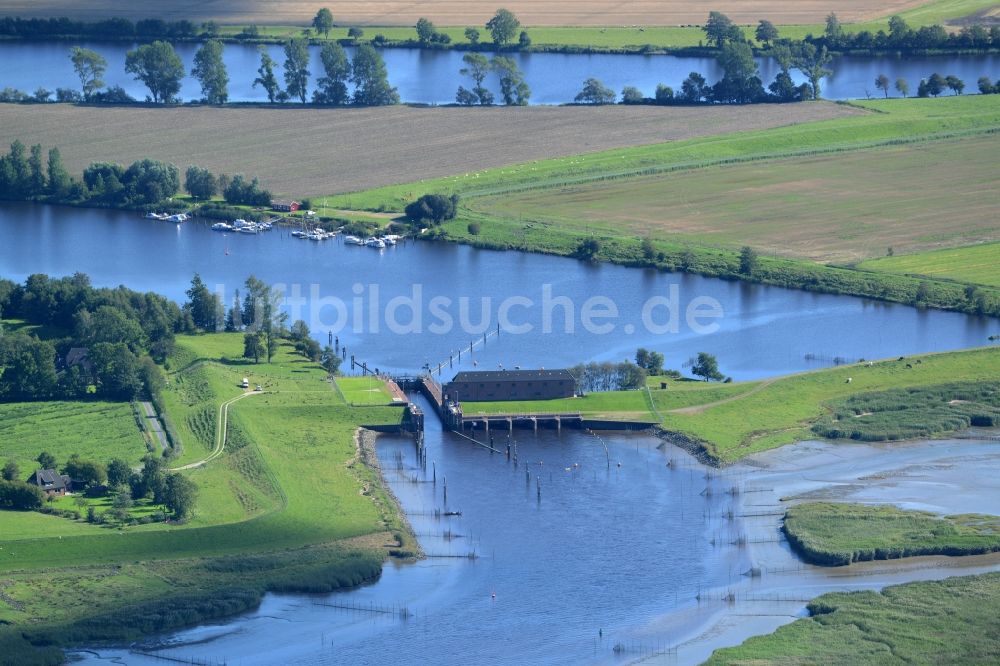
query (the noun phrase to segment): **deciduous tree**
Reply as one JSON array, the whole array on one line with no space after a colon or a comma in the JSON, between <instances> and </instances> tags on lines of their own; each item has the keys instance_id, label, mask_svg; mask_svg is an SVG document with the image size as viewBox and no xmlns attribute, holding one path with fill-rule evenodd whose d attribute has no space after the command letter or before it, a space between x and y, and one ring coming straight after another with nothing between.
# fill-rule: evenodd
<instances>
[{"instance_id":1,"label":"deciduous tree","mask_svg":"<svg viewBox=\"0 0 1000 666\"><path fill-rule=\"evenodd\" d=\"M397 90L389 84L386 68L382 57L371 45L363 44L357 48L352 64L352 80L356 87L354 95L354 104L369 106L391 105L399 103L399 96Z\"/></svg>"},{"instance_id":2,"label":"deciduous tree","mask_svg":"<svg viewBox=\"0 0 1000 666\"><path fill-rule=\"evenodd\" d=\"M611 89L603 85L602 82L595 78L588 78L584 83L582 91L575 96L574 101L580 103L592 104L596 105L613 104L616 99L616 93Z\"/></svg>"},{"instance_id":3,"label":"deciduous tree","mask_svg":"<svg viewBox=\"0 0 1000 666\"><path fill-rule=\"evenodd\" d=\"M194 66L191 72L192 76L199 80L204 100L210 104L224 104L228 99L228 73L222 56L223 52L223 44L217 40L209 40L203 44L194 56Z\"/></svg>"},{"instance_id":4,"label":"deciduous tree","mask_svg":"<svg viewBox=\"0 0 1000 666\"><path fill-rule=\"evenodd\" d=\"M103 76L107 67L107 62L105 58L94 51L80 47L72 47L70 57L77 76L80 80L83 99L89 101L94 92L104 86Z\"/></svg>"},{"instance_id":5,"label":"deciduous tree","mask_svg":"<svg viewBox=\"0 0 1000 666\"><path fill-rule=\"evenodd\" d=\"M255 88L259 85L264 88L270 103L274 103L277 99L280 88L277 78L274 71L275 63L264 46L260 46L259 50L261 62L258 72L258 76L251 86Z\"/></svg>"},{"instance_id":6,"label":"deciduous tree","mask_svg":"<svg viewBox=\"0 0 1000 666\"><path fill-rule=\"evenodd\" d=\"M308 40L300 38L288 40L284 46L285 59L284 66L284 77L287 95L291 98L298 97L303 104L306 100L308 84L310 73L308 69L309 59Z\"/></svg>"},{"instance_id":7,"label":"deciduous tree","mask_svg":"<svg viewBox=\"0 0 1000 666\"><path fill-rule=\"evenodd\" d=\"M319 10L312 21L312 27L316 30L317 34L321 34L327 37L334 24L332 13L328 8L324 7Z\"/></svg>"},{"instance_id":8,"label":"deciduous tree","mask_svg":"<svg viewBox=\"0 0 1000 666\"><path fill-rule=\"evenodd\" d=\"M726 15L716 11L711 11L707 20L702 29L705 33L707 38L714 43L717 48L721 48L726 41L740 41L744 39L743 34L739 27L734 24Z\"/></svg>"},{"instance_id":9,"label":"deciduous tree","mask_svg":"<svg viewBox=\"0 0 1000 666\"><path fill-rule=\"evenodd\" d=\"M486 28L491 34L494 44L498 46L504 46L511 42L514 38L520 25L519 21L513 13L506 9L500 8L495 14L485 25Z\"/></svg>"},{"instance_id":10,"label":"deciduous tree","mask_svg":"<svg viewBox=\"0 0 1000 666\"><path fill-rule=\"evenodd\" d=\"M495 56L492 61L492 67L499 77L501 92L505 104L522 106L527 105L530 94L530 89L524 80L521 72L515 61L505 56Z\"/></svg>"},{"instance_id":11,"label":"deciduous tree","mask_svg":"<svg viewBox=\"0 0 1000 666\"><path fill-rule=\"evenodd\" d=\"M127 52L125 70L149 88L154 103L172 103L180 89L180 83L185 74L183 63L170 43L162 41L154 41L153 43L141 45L135 49Z\"/></svg>"},{"instance_id":12,"label":"deciduous tree","mask_svg":"<svg viewBox=\"0 0 1000 666\"><path fill-rule=\"evenodd\" d=\"M322 48L320 56L324 69L325 75L317 81L318 89L312 96L315 103L334 105L346 105L350 100L347 83L351 75L351 67L345 52L339 44L333 43L325 43Z\"/></svg>"},{"instance_id":13,"label":"deciduous tree","mask_svg":"<svg viewBox=\"0 0 1000 666\"><path fill-rule=\"evenodd\" d=\"M889 89L891 83L889 77L884 74L880 74L875 80L875 85L877 89L883 90L885 98L888 98Z\"/></svg>"},{"instance_id":14,"label":"deciduous tree","mask_svg":"<svg viewBox=\"0 0 1000 666\"><path fill-rule=\"evenodd\" d=\"M707 381L721 381L724 377L719 370L717 360L714 355L704 352L699 352L696 358L691 359L692 369L692 374L702 377Z\"/></svg>"},{"instance_id":15,"label":"deciduous tree","mask_svg":"<svg viewBox=\"0 0 1000 666\"><path fill-rule=\"evenodd\" d=\"M463 55L463 62L466 66L459 70L461 75L471 77L475 84L471 92L475 97L477 102L482 105L488 105L492 104L494 100L493 95L483 84L491 69L490 61L482 54L471 52Z\"/></svg>"},{"instance_id":16,"label":"deciduous tree","mask_svg":"<svg viewBox=\"0 0 1000 666\"><path fill-rule=\"evenodd\" d=\"M761 19L758 24L755 31L755 36L758 41L766 47L770 46L771 43L779 37L779 32L772 22Z\"/></svg>"}]
</instances>

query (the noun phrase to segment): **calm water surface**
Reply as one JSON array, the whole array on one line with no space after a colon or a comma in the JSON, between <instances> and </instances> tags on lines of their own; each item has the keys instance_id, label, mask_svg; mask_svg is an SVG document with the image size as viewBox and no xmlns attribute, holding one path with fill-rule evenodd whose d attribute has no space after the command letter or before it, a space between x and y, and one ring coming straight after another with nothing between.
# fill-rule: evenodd
<instances>
[{"instance_id":1,"label":"calm water surface","mask_svg":"<svg viewBox=\"0 0 1000 666\"><path fill-rule=\"evenodd\" d=\"M16 204L0 207L0 275L19 281L36 272L59 276L83 271L99 286L126 285L133 289L155 291L181 302L195 272L229 304L249 273L288 289L292 319L304 318L323 344L330 328L351 353L386 371L411 372L444 362L443 379L462 368L560 367L591 360L620 360L631 357L640 345L664 352L668 367L678 368L700 350L718 355L722 372L737 379L750 379L831 365L835 358L870 359L983 345L996 327L987 319L857 299L608 265L595 265L570 259L523 253L483 251L459 245L413 242L380 251L332 240L321 243L299 240L280 230L258 236L213 233L202 221L175 225L145 220L133 213ZM487 344L449 367L447 357L488 333ZM714 302L718 318L698 317L689 322L687 314L711 309ZM617 317L591 318L588 332L583 315L617 310ZM714 333L701 333L698 325L718 326ZM502 322L502 335L493 335Z\"/></svg>"},{"instance_id":2,"label":"calm water surface","mask_svg":"<svg viewBox=\"0 0 1000 666\"><path fill-rule=\"evenodd\" d=\"M532 91L532 104L557 104L571 102L586 78L596 77L619 94L624 86L635 86L651 98L659 82L677 89L692 70L703 74L710 84L722 77L715 59L653 55L515 53L510 55L518 62ZM956 75L965 81L968 93L974 91L977 79L985 75L995 80L1000 74L1000 56L994 55L927 56L904 59L892 56L863 57L847 56L836 58L829 67L833 72L821 85L823 96L829 99L847 99L881 95L873 84L878 75L907 79L914 92L919 81L934 72ZM68 56L71 46L81 45L101 53L108 60L107 85L121 85L135 98L143 100L149 91L124 70L125 52L135 46L120 43L24 42L0 42L0 88L10 86L31 93L40 86L53 90L59 87L78 89L79 85ZM462 51L428 51L417 49L383 49L390 83L398 88L403 102L438 104L454 102L457 86L472 87L469 79L460 75ZM267 101L263 89L251 87L260 63L256 45L226 44L224 55L230 78L229 101ZM184 101L201 98L199 83L190 76L184 79L180 95ZM765 88L780 71L773 59L758 59ZM174 45L190 73L198 44L183 43ZM312 46L310 95L317 79L323 75L318 46ZM276 73L281 81L284 60L282 47L273 45L266 47L277 64ZM492 76L488 84L498 96L498 87ZM798 84L806 81L798 72L792 73ZM353 57L353 47L348 47L348 57Z\"/></svg>"}]
</instances>

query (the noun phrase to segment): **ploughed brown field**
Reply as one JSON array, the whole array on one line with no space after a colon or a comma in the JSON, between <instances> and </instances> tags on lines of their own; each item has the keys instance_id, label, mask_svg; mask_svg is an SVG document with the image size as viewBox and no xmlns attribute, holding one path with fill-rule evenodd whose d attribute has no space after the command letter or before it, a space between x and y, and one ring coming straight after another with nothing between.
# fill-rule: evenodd
<instances>
[{"instance_id":1,"label":"ploughed brown field","mask_svg":"<svg viewBox=\"0 0 1000 666\"><path fill-rule=\"evenodd\" d=\"M441 25L481 25L501 6L509 8L526 26L608 26L701 24L711 10L721 11L739 23L751 24L764 17L776 24L819 24L832 10L843 21L862 21L890 15L927 2L923 0L797 0L792 1L758 0L549 0L428 0L419 3L408 0L341 0L328 4L338 25L413 25L419 17L426 17ZM273 25L293 23L307 24L324 2L291 0L171 0L163 2L108 0L0 0L0 15L31 17L65 16L86 20L115 16L133 19L158 18L169 20L188 19L197 22L212 19L222 23Z\"/></svg>"},{"instance_id":2,"label":"ploughed brown field","mask_svg":"<svg viewBox=\"0 0 1000 666\"><path fill-rule=\"evenodd\" d=\"M127 163L144 157L172 162L183 170L192 163L219 172L259 177L264 185L279 195L311 196L338 193L469 172L538 159L826 119L859 113L856 109L825 102L812 103L721 107L654 107L648 106L477 108L414 108L403 106L360 109L209 107L148 108L0 104L0 145L5 146L17 139L28 145L40 142L45 150L58 146L69 172L79 175L85 166L96 161Z\"/></svg>"}]
</instances>

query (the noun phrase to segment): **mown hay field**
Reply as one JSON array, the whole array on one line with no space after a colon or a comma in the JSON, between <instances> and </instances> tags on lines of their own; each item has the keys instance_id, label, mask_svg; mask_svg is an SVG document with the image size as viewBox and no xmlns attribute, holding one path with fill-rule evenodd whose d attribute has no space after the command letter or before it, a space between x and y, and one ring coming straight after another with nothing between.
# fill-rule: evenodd
<instances>
[{"instance_id":1,"label":"mown hay field","mask_svg":"<svg viewBox=\"0 0 1000 666\"><path fill-rule=\"evenodd\" d=\"M217 108L78 107L67 105L0 105L0 145L19 139L26 144L42 143L46 150L57 145L70 172L77 175L92 161L127 163L144 158L167 160L184 169L193 163L218 172L258 175L264 185L279 195L319 196L471 172L532 160L741 131L776 127L854 115L859 111L844 106L822 103L739 107L628 107L428 108L394 107L359 109L271 108L249 107Z\"/></svg>"},{"instance_id":2,"label":"mown hay field","mask_svg":"<svg viewBox=\"0 0 1000 666\"><path fill-rule=\"evenodd\" d=\"M626 3L601 0L509 0L502 4L515 13L526 26L587 25L677 25L701 23L711 10L724 12L737 22L751 24L764 17L777 24L819 23L831 11L836 12L842 21L862 21L893 14L925 4L922 0L886 0L876 3L859 0L803 0L793 3L762 0L733 0L684 2L680 0L636 0ZM169 20L187 19L198 22L212 19L224 23L254 23L268 25L280 23L308 23L323 3L288 0L253 1L221 0L210 2L175 1L168 3L134 2L124 3L119 0L94 0L85 4L74 0L5 0L0 8L4 15L31 17L67 16L76 19L93 19L116 16L133 19L158 18ZM483 25L499 6L495 1L473 0L462 2L439 0L417 3L400 0L344 0L330 4L336 23L364 25L411 25L422 16L444 25Z\"/></svg>"},{"instance_id":3,"label":"mown hay field","mask_svg":"<svg viewBox=\"0 0 1000 666\"><path fill-rule=\"evenodd\" d=\"M469 204L474 211L568 228L683 240L699 245L736 248L747 244L767 252L825 262L857 261L885 256L891 247L895 253L909 253L1000 239L1000 222L996 214L1000 185L995 176L996 157L1000 144L1000 135L988 134L970 138L885 147L869 150L708 168L642 178L611 180L558 189L538 190L474 199ZM871 268L904 273L939 274L952 277L964 256L943 255L938 263L923 265L927 254L874 263ZM977 251L983 266L997 257L993 245Z\"/></svg>"}]
</instances>

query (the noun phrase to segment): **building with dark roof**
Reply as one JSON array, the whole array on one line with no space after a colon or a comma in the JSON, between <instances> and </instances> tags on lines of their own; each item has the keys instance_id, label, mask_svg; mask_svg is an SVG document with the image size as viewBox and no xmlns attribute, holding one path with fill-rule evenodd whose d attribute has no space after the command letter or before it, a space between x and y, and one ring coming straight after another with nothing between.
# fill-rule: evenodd
<instances>
[{"instance_id":1,"label":"building with dark roof","mask_svg":"<svg viewBox=\"0 0 1000 666\"><path fill-rule=\"evenodd\" d=\"M66 475L60 475L56 470L48 469L41 469L36 471L30 481L48 495L57 495L61 496L71 490L71 483L70 478Z\"/></svg>"},{"instance_id":2,"label":"building with dark roof","mask_svg":"<svg viewBox=\"0 0 1000 666\"><path fill-rule=\"evenodd\" d=\"M575 393L575 380L567 370L540 370L461 371L444 388L445 398L454 402L528 400L542 400L573 397Z\"/></svg>"}]
</instances>

